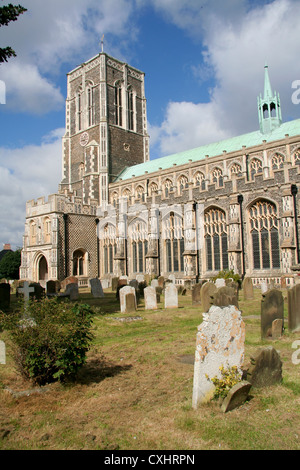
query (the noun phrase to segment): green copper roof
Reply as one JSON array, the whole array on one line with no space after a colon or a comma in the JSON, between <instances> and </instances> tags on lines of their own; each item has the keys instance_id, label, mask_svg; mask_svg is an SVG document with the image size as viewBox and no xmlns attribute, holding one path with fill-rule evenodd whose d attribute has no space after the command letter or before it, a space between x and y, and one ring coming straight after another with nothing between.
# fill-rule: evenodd
<instances>
[{"instance_id":1,"label":"green copper roof","mask_svg":"<svg viewBox=\"0 0 300 470\"><path fill-rule=\"evenodd\" d=\"M207 156L212 157L222 155L223 151L230 152L242 150L242 146L251 147L261 145L264 139L268 142L284 139L286 134L293 136L300 134L300 119L296 119L282 124L271 132L267 134L263 134L259 131L252 132L215 143L205 145L200 147L175 154L151 160L147 162L130 167L125 168L119 175L115 181L126 180L131 178L140 176L158 171L171 168L174 164L181 165L188 163L190 159L193 162L203 160Z\"/></svg>"}]
</instances>

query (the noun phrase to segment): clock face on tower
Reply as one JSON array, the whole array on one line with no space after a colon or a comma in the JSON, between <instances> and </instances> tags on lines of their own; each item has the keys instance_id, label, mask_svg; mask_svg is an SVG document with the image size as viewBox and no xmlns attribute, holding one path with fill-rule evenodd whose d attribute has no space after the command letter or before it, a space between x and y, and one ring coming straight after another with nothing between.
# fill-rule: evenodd
<instances>
[{"instance_id":1,"label":"clock face on tower","mask_svg":"<svg viewBox=\"0 0 300 470\"><path fill-rule=\"evenodd\" d=\"M80 142L81 146L86 146L89 141L89 136L87 132L84 132L80 137Z\"/></svg>"}]
</instances>

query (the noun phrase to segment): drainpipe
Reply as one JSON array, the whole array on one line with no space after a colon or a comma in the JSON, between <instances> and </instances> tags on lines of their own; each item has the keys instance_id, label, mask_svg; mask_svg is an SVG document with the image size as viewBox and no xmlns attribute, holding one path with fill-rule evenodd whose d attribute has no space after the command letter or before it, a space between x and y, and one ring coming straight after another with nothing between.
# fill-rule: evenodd
<instances>
[{"instance_id":1,"label":"drainpipe","mask_svg":"<svg viewBox=\"0 0 300 470\"><path fill-rule=\"evenodd\" d=\"M68 216L67 214L63 214L64 224L64 242L65 260L65 278L69 277L68 276L68 239L67 241L68 235L68 229L67 224Z\"/></svg>"},{"instance_id":2,"label":"drainpipe","mask_svg":"<svg viewBox=\"0 0 300 470\"><path fill-rule=\"evenodd\" d=\"M243 216L242 205L243 201L243 197L240 193L240 195L238 195L238 201L240 208L240 212L241 230L241 240L242 258L242 280L244 279L245 273L245 262L244 243L244 235Z\"/></svg>"},{"instance_id":3,"label":"drainpipe","mask_svg":"<svg viewBox=\"0 0 300 470\"><path fill-rule=\"evenodd\" d=\"M291 193L293 197L294 211L295 226L296 244L296 263L299 264L300 257L299 254L299 241L298 226L298 222L296 197L298 190L297 191L297 186L294 184L292 184L291 187Z\"/></svg>"}]
</instances>

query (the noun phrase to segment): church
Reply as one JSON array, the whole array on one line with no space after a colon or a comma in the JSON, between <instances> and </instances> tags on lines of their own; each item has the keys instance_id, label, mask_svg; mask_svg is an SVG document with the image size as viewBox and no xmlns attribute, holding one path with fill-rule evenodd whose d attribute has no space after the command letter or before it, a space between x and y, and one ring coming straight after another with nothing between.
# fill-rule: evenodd
<instances>
[{"instance_id":1,"label":"church","mask_svg":"<svg viewBox=\"0 0 300 470\"><path fill-rule=\"evenodd\" d=\"M251 277L255 286L264 281L290 286L295 283L296 274L293 268L299 263L299 228L298 220L300 209L297 187L300 182L300 119L283 123L279 93L272 90L267 65L265 69L264 89L258 98L258 130L249 133L150 161L144 73L102 52L67 74L66 127L62 143L62 177L57 193L27 202L20 278L45 284L47 280L62 280L69 276L76 276L80 286L88 286L89 279L99 277L106 287L111 285L111 278L124 275L133 280L139 275L174 277L177 285L214 277L220 270L232 270L242 276Z\"/></svg>"}]
</instances>

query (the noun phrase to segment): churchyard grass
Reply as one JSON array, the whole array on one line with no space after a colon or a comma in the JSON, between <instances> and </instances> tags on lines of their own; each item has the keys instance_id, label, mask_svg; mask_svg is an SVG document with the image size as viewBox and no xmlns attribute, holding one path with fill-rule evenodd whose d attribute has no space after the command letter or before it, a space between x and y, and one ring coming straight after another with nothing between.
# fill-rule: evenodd
<instances>
[{"instance_id":1,"label":"churchyard grass","mask_svg":"<svg viewBox=\"0 0 300 470\"><path fill-rule=\"evenodd\" d=\"M80 302L88 303L95 309L94 326L95 337L87 357L87 362L80 371L75 382L64 385L55 383L36 391L17 374L10 353L10 346L7 342L7 365L0 365L0 450L48 450L61 449L122 450L147 449L152 450L277 449L287 450L300 449L300 366L292 363L292 342L300 338L300 334L287 332L287 323L283 338L273 341L261 340L260 323L260 289L255 289L254 299L244 301L242 291L239 295L239 304L246 325L245 362L249 361L250 357L258 347L272 344L279 352L283 365L283 383L263 389L251 389L249 400L242 406L227 413L222 413L219 404L213 401L194 410L192 406L193 374L193 361L197 328L202 319L201 305L192 305L191 296L179 296L179 308L164 310L163 295L157 309L145 311L142 298L136 313L121 314L114 292L106 290L104 299L95 299L87 292L81 295ZM7 341L7 334L4 330L0 335L0 340ZM12 310L18 306L13 296L11 304ZM285 319L287 311L285 299Z\"/></svg>"}]
</instances>

